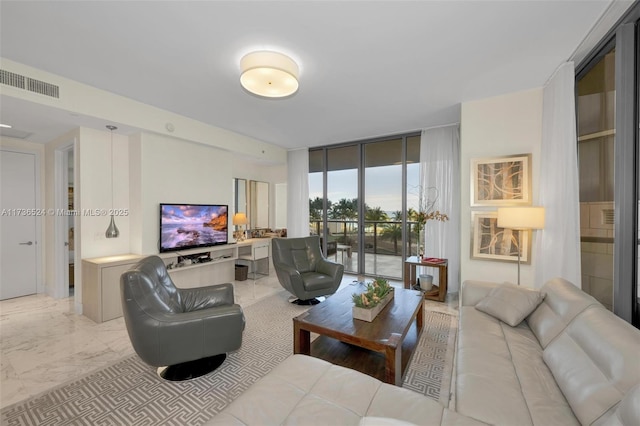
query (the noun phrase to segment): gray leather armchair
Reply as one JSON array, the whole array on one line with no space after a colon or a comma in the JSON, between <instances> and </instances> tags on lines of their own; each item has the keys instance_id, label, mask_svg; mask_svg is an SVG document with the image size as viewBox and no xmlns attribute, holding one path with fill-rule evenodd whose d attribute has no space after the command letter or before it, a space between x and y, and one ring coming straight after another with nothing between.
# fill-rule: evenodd
<instances>
[{"instance_id":1,"label":"gray leather armchair","mask_svg":"<svg viewBox=\"0 0 640 426\"><path fill-rule=\"evenodd\" d=\"M273 238L272 243L272 252L274 267L280 283L283 287L297 298L293 303L302 304L314 304L319 303L316 297L334 294L341 282L344 271L344 266L327 260L322 254L320 247L320 240L319 235L299 238Z\"/></svg>"},{"instance_id":2,"label":"gray leather armchair","mask_svg":"<svg viewBox=\"0 0 640 426\"><path fill-rule=\"evenodd\" d=\"M158 370L158 374L169 380L183 380L200 376L208 373L220 366L226 357L226 353L240 348L245 322L241 307L234 303L233 286L229 283L189 289L178 289L172 281L162 260L157 256L149 256L121 275L121 294L124 320L132 344L136 352L145 363L157 367L167 367Z\"/></svg>"}]
</instances>

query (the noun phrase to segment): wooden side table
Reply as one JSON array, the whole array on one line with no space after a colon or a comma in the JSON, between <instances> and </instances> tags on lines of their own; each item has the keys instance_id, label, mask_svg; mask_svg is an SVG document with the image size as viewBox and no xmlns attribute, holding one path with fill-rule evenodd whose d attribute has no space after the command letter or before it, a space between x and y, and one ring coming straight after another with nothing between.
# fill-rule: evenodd
<instances>
[{"instance_id":1,"label":"wooden side table","mask_svg":"<svg viewBox=\"0 0 640 426\"><path fill-rule=\"evenodd\" d=\"M438 268L439 272L439 286L436 288L424 293L425 299L434 300L444 302L447 293L448 271L448 260L444 258L444 262L437 262L437 263L421 261L417 256L411 256L406 259L404 263L404 289L413 289L416 283L417 278L416 267L421 266Z\"/></svg>"}]
</instances>

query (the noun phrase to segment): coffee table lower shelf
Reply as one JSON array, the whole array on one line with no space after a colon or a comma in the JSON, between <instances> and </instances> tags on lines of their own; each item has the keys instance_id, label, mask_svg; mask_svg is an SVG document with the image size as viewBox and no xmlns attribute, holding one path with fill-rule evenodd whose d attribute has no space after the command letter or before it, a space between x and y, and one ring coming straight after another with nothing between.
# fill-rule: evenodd
<instances>
[{"instance_id":1,"label":"coffee table lower shelf","mask_svg":"<svg viewBox=\"0 0 640 426\"><path fill-rule=\"evenodd\" d=\"M387 379L385 370L386 364L386 359L383 353L370 350L354 345L342 342L336 339L326 336L321 335L311 342L310 356L322 359L333 364L356 370L382 381L392 383ZM406 371L416 349L419 338L416 328L416 324L413 323L402 345L401 378L404 379Z\"/></svg>"}]
</instances>

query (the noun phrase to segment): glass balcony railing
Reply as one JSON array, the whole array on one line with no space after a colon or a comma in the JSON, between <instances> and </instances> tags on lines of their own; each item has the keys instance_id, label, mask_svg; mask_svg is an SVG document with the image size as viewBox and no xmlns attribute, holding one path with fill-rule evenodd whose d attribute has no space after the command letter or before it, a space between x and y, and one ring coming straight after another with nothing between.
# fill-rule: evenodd
<instances>
[{"instance_id":1,"label":"glass balcony railing","mask_svg":"<svg viewBox=\"0 0 640 426\"><path fill-rule=\"evenodd\" d=\"M363 226L364 240L364 253L402 256L402 249L403 245L402 236L402 221L365 221ZM354 220L341 220L332 219L327 220L328 236L328 242L335 242L338 244L350 246L353 251L357 251L359 242L358 237L359 230L358 221ZM405 245L407 253L415 253L417 249L418 235L416 222L409 221L407 224L407 229ZM322 235L323 220L310 220L310 235Z\"/></svg>"}]
</instances>

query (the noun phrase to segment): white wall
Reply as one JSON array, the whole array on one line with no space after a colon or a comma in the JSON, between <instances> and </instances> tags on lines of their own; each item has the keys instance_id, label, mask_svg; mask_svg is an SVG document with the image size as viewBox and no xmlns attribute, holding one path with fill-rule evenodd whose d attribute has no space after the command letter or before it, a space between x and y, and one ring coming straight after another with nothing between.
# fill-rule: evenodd
<instances>
[{"instance_id":1,"label":"white wall","mask_svg":"<svg viewBox=\"0 0 640 426\"><path fill-rule=\"evenodd\" d=\"M491 207L471 207L471 184L470 169L471 159L478 158L532 153L532 180L533 204L537 206L537 186L539 181L541 136L542 132L542 88L463 103L461 113L461 276L461 282L468 279L517 282L517 264L495 261L471 260L471 211L496 211ZM535 267L537 260L533 255L530 265L522 265L521 274L521 284L533 287ZM534 235L531 253L535 253L535 237Z\"/></svg>"},{"instance_id":2,"label":"white wall","mask_svg":"<svg viewBox=\"0 0 640 426\"><path fill-rule=\"evenodd\" d=\"M82 259L126 253L130 252L130 217L126 215L116 216L115 221L120 233L119 238L107 239L105 233L110 221L110 217L102 212L112 210L111 149L111 137L110 132L85 128L81 128L80 132L77 156L78 174L80 187L79 191L80 195L76 209L80 211L80 234L81 244L80 251ZM113 133L113 209L120 210L131 210L129 202L129 146L128 137ZM96 210L100 210L100 214L95 214Z\"/></svg>"},{"instance_id":3,"label":"white wall","mask_svg":"<svg viewBox=\"0 0 640 426\"><path fill-rule=\"evenodd\" d=\"M140 254L158 254L159 226L159 203L232 204L232 153L212 147L155 134L144 133L131 139L131 157L136 160L131 166L131 194L132 224L131 251Z\"/></svg>"}]
</instances>

